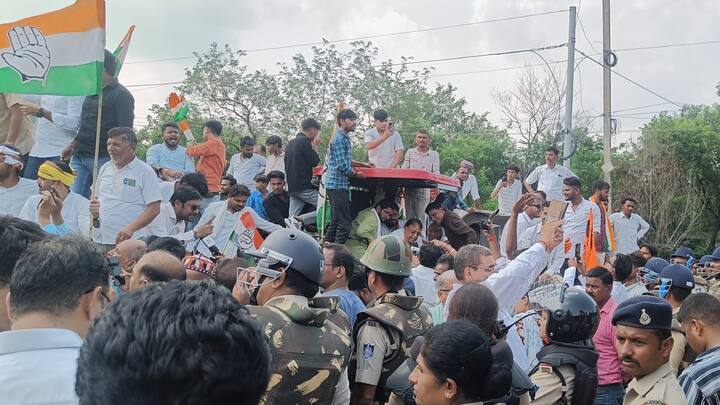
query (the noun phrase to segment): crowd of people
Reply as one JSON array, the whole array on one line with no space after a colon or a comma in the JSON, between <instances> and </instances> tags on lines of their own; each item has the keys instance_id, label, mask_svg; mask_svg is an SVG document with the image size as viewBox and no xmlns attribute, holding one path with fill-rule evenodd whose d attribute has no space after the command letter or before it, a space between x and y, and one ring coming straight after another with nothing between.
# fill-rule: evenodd
<instances>
[{"instance_id":1,"label":"crowd of people","mask_svg":"<svg viewBox=\"0 0 720 405\"><path fill-rule=\"evenodd\" d=\"M545 164L524 175L519 167L511 163L488 197L498 201L495 214L484 212L471 155L452 168L460 186L450 191L388 186L373 191L369 205L358 207L349 183L364 180L364 167L412 169L441 174L440 159L428 130L417 129L414 148L406 149L386 110L374 111L374 125L362 135L369 162L353 161L351 134L356 130L358 115L350 109L339 110L319 181L314 175L319 163L320 121L307 117L289 143L279 136L267 137L264 152L252 137L242 138L240 152L227 159L221 122L205 122L201 142L181 145L179 127L173 122L159 127L163 142L148 148L144 162L137 154L132 95L114 77L114 56L105 59L103 114L97 119L98 96L85 97L0 95L0 370L0 397L8 404L154 404L158 403L321 404L712 404L720 402L720 283L720 248L699 259L689 247L678 246L668 261L660 257L657 248L641 241L651 226L635 212L637 201L623 195L619 213L610 211L608 182L594 181L590 198L583 197L581 179L559 163L559 150L553 145L545 150ZM95 146L101 147L97 173L93 173ZM99 121L99 145L94 142Z\"/></svg>"}]
</instances>

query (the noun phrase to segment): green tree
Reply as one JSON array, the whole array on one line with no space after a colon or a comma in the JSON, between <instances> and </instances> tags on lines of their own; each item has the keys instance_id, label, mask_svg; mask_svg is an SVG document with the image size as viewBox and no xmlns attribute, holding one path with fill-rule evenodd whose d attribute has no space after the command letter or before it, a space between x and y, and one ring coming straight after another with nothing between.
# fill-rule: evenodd
<instances>
[{"instance_id":1,"label":"green tree","mask_svg":"<svg viewBox=\"0 0 720 405\"><path fill-rule=\"evenodd\" d=\"M702 226L707 232L707 248L711 249L716 245L720 228L720 166L720 105L716 104L710 106L686 106L679 115L661 114L643 127L643 139L647 142L654 141L665 147L670 156L682 166L681 176L677 181L689 181L705 202L704 207L706 218Z\"/></svg>"}]
</instances>

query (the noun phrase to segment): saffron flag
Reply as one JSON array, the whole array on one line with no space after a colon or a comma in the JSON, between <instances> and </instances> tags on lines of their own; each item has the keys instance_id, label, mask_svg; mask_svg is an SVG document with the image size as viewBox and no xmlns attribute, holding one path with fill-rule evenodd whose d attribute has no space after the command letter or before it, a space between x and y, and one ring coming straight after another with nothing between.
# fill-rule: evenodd
<instances>
[{"instance_id":1,"label":"saffron flag","mask_svg":"<svg viewBox=\"0 0 720 405\"><path fill-rule=\"evenodd\" d=\"M77 96L82 96L99 94L102 89L102 78L105 42L105 9L104 0L77 0L74 4L62 9L0 25L0 92L28 94L47 94Z\"/></svg>"},{"instance_id":2,"label":"saffron flag","mask_svg":"<svg viewBox=\"0 0 720 405\"><path fill-rule=\"evenodd\" d=\"M135 28L135 24L129 28L127 33L113 53L115 57L116 61L116 66L115 77L118 77L128 51L130 42Z\"/></svg>"},{"instance_id":3,"label":"saffron flag","mask_svg":"<svg viewBox=\"0 0 720 405\"><path fill-rule=\"evenodd\" d=\"M229 237L228 241L223 250L223 254L228 258L232 258L236 257L237 250L245 251L250 249L255 250L259 249L263 242L263 239L257 230L257 226L248 208L245 208L241 213L235 226Z\"/></svg>"}]
</instances>

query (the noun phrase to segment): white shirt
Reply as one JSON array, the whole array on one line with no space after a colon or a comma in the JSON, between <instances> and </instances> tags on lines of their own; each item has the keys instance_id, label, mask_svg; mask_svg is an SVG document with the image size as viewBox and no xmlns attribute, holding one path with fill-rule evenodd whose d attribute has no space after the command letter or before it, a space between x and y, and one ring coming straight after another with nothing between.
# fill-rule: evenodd
<instances>
[{"instance_id":1,"label":"white shirt","mask_svg":"<svg viewBox=\"0 0 720 405\"><path fill-rule=\"evenodd\" d=\"M625 286L625 289L629 298L636 296L642 295L648 291L646 287L641 283L637 282L629 286Z\"/></svg>"},{"instance_id":2,"label":"white shirt","mask_svg":"<svg viewBox=\"0 0 720 405\"><path fill-rule=\"evenodd\" d=\"M169 201L175 190L175 185L178 180L170 181L164 181L158 178L159 184L159 188L161 196L162 201Z\"/></svg>"},{"instance_id":3,"label":"white shirt","mask_svg":"<svg viewBox=\"0 0 720 405\"><path fill-rule=\"evenodd\" d=\"M246 186L251 190L255 188L255 183L254 179L257 174L264 173L266 166L266 158L260 155L253 153L252 157L246 159L242 157L242 153L239 153L232 156L228 168L227 172L233 175L237 182Z\"/></svg>"},{"instance_id":4,"label":"white shirt","mask_svg":"<svg viewBox=\"0 0 720 405\"><path fill-rule=\"evenodd\" d=\"M75 234L87 237L89 233L90 229L91 218L89 210L89 200L78 194L70 192L63 202L63 206L61 212L65 224ZM40 193L29 198L20 213L19 217L24 220L30 221L39 224L38 208L42 198Z\"/></svg>"},{"instance_id":5,"label":"white shirt","mask_svg":"<svg viewBox=\"0 0 720 405\"><path fill-rule=\"evenodd\" d=\"M468 179L464 182L462 184L461 192L461 196L463 200L470 194L473 201L480 199L477 181L476 177L472 174L469 174ZM453 176L456 177L456 174Z\"/></svg>"},{"instance_id":6,"label":"white shirt","mask_svg":"<svg viewBox=\"0 0 720 405\"><path fill-rule=\"evenodd\" d=\"M98 189L98 199L100 203L100 229L93 228L93 240L102 244L114 244L118 232L124 227L137 219L147 207L151 203L161 200L157 177L153 169L146 163L135 157L131 162L122 168L118 168L113 160L102 166L99 172L97 181ZM133 234L132 239L136 239L147 236L144 227Z\"/></svg>"},{"instance_id":7,"label":"white shirt","mask_svg":"<svg viewBox=\"0 0 720 405\"><path fill-rule=\"evenodd\" d=\"M535 244L509 263L506 267L497 272L490 275L482 284L489 288L494 294L497 299L499 308L504 308L513 307L517 302L521 298L526 294L530 286L540 274L547 264L548 254L542 244ZM455 284L447 299L445 304L443 318L447 320L451 300L454 294L463 284Z\"/></svg>"},{"instance_id":8,"label":"white shirt","mask_svg":"<svg viewBox=\"0 0 720 405\"><path fill-rule=\"evenodd\" d=\"M210 222L211 218L214 226L213 233L210 235L215 242L215 246L221 251L225 251L229 243L229 238L239 219L242 213L246 212L250 212L257 228L271 233L275 231L283 228L278 225L268 221L259 216L252 208L246 207L239 211L234 213L227 209L228 201L218 201L209 204L203 213L195 228L197 229L204 224ZM202 255L211 256L209 249L199 240L196 247ZM231 258L236 257L231 253L229 256L226 252L226 257ZM237 249L232 250L234 253Z\"/></svg>"},{"instance_id":9,"label":"white shirt","mask_svg":"<svg viewBox=\"0 0 720 405\"><path fill-rule=\"evenodd\" d=\"M629 218L621 212L617 212L610 215L609 219L613 227L615 239L615 249L616 253L629 254L639 250L638 242L647 232L651 226L645 220L633 212Z\"/></svg>"},{"instance_id":10,"label":"white shirt","mask_svg":"<svg viewBox=\"0 0 720 405\"><path fill-rule=\"evenodd\" d=\"M613 281L613 287L611 293L611 297L616 304L619 305L625 300L629 298L629 295L626 288L621 282L617 281Z\"/></svg>"},{"instance_id":11,"label":"white shirt","mask_svg":"<svg viewBox=\"0 0 720 405\"><path fill-rule=\"evenodd\" d=\"M570 177L576 177L574 173L560 164L556 164L554 168L549 168L547 164L536 167L525 180L529 185L538 182L537 190L545 191L547 197L546 201L560 200L560 201L564 200L563 193L563 179Z\"/></svg>"},{"instance_id":12,"label":"white shirt","mask_svg":"<svg viewBox=\"0 0 720 405\"><path fill-rule=\"evenodd\" d=\"M62 329L49 329L29 329L0 332L0 396L3 404L46 404L67 405L80 403L75 391L75 383L79 351L84 341L73 331Z\"/></svg>"},{"instance_id":13,"label":"white shirt","mask_svg":"<svg viewBox=\"0 0 720 405\"><path fill-rule=\"evenodd\" d=\"M396 152L404 150L404 148L400 134L396 130L391 136L375 148L368 150L368 160L379 168L389 168L395 156ZM381 136L376 128L371 128L364 133L364 142L366 146L377 139ZM402 164L401 160L398 164Z\"/></svg>"},{"instance_id":14,"label":"white shirt","mask_svg":"<svg viewBox=\"0 0 720 405\"><path fill-rule=\"evenodd\" d=\"M512 208L517 201L522 197L522 185L520 180L515 179L512 184L506 187L501 187L497 197L498 201L499 215L504 216L510 216L512 212ZM498 188L503 180L499 180L495 187Z\"/></svg>"},{"instance_id":15,"label":"white shirt","mask_svg":"<svg viewBox=\"0 0 720 405\"><path fill-rule=\"evenodd\" d=\"M185 221L183 220L178 221L176 215L173 205L171 203L163 201L160 205L160 211L158 215L145 229L148 236L168 237L169 236L186 243L194 240L193 231L185 231L186 225Z\"/></svg>"},{"instance_id":16,"label":"white shirt","mask_svg":"<svg viewBox=\"0 0 720 405\"><path fill-rule=\"evenodd\" d=\"M518 216L516 230L516 245L520 250L519 243L521 238L524 234L527 229L535 225L540 223L540 218L531 219L524 211ZM509 225L508 227L509 220L503 229L500 241L500 248L502 256L508 257L506 252L507 244L508 232ZM536 241L528 245L526 248L538 241Z\"/></svg>"},{"instance_id":17,"label":"white shirt","mask_svg":"<svg viewBox=\"0 0 720 405\"><path fill-rule=\"evenodd\" d=\"M285 167L285 162L284 160L285 154L284 150L277 158L274 154L269 154L266 158L266 162L265 173L266 175L275 170L279 171L286 174Z\"/></svg>"},{"instance_id":18,"label":"white shirt","mask_svg":"<svg viewBox=\"0 0 720 405\"><path fill-rule=\"evenodd\" d=\"M18 183L14 186L10 188L5 188L0 185L0 211L0 215L18 216L26 202L31 196L40 194L36 182L22 177L20 177Z\"/></svg>"},{"instance_id":19,"label":"white shirt","mask_svg":"<svg viewBox=\"0 0 720 405\"><path fill-rule=\"evenodd\" d=\"M415 295L419 297L424 297L423 302L430 307L437 305L440 301L435 288L434 269L426 267L422 265L419 265L412 270L413 275L411 277L415 287Z\"/></svg>"},{"instance_id":20,"label":"white shirt","mask_svg":"<svg viewBox=\"0 0 720 405\"><path fill-rule=\"evenodd\" d=\"M38 118L36 122L36 142L28 155L35 157L53 157L60 156L64 148L68 146L77 135L80 123L81 112L85 97L81 96L66 96L40 95L39 104L44 110L51 111L52 121L42 118Z\"/></svg>"},{"instance_id":21,"label":"white shirt","mask_svg":"<svg viewBox=\"0 0 720 405\"><path fill-rule=\"evenodd\" d=\"M517 246L518 250L526 249L538 242L540 239L542 223L538 223L526 229L522 236L519 238ZM565 257L563 244L559 244L556 248L552 250L548 256L548 274L558 274L564 262Z\"/></svg>"},{"instance_id":22,"label":"white shirt","mask_svg":"<svg viewBox=\"0 0 720 405\"><path fill-rule=\"evenodd\" d=\"M570 250L564 254L566 258L573 257L575 253L574 249L577 244L580 244L580 249L581 255L584 251L584 242L590 210L593 209L593 229L595 233L599 233L601 224L601 215L599 207L595 204L586 199L582 198L580 204L575 208L573 208L572 202L567 202L568 206L564 218L564 240L570 240L571 244Z\"/></svg>"}]
</instances>

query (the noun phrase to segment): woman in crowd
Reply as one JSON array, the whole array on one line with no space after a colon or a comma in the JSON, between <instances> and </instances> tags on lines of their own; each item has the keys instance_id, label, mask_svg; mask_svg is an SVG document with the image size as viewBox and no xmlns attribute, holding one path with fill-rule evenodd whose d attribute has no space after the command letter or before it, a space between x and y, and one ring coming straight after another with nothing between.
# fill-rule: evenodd
<instances>
[{"instance_id":1,"label":"woman in crowd","mask_svg":"<svg viewBox=\"0 0 720 405\"><path fill-rule=\"evenodd\" d=\"M417 365L409 378L415 385L415 397L417 405L481 404L485 401L502 396L509 389L511 378L510 370L502 364L494 363L491 348L491 341L476 324L463 320L454 320L436 326L426 334L420 353L417 357Z\"/></svg>"},{"instance_id":2,"label":"woman in crowd","mask_svg":"<svg viewBox=\"0 0 720 405\"><path fill-rule=\"evenodd\" d=\"M511 374L511 385L494 397L484 400L485 404L505 403L513 397L514 403L529 404L529 399L528 391L534 387L523 369L514 363L512 351L509 345L503 339L507 332L506 328L501 328L497 321L499 308L496 297L490 289L480 284L467 284L460 288L451 302L449 310L448 320L466 320L478 326L492 341L491 352L496 368L501 368Z\"/></svg>"}]
</instances>

